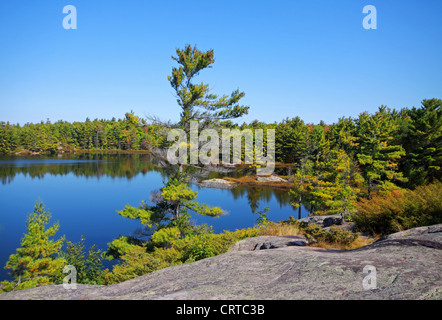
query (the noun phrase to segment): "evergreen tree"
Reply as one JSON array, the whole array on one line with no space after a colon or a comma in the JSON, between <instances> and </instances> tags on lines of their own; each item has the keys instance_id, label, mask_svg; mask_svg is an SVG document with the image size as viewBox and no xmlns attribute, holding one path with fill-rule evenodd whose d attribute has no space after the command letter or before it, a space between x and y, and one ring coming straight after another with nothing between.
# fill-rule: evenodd
<instances>
[{"instance_id":1,"label":"evergreen tree","mask_svg":"<svg viewBox=\"0 0 442 320\"><path fill-rule=\"evenodd\" d=\"M385 191L391 190L395 188L393 181L406 181L402 173L398 171L398 161L406 153L401 145L396 145L392 143L394 136L397 132L398 127L389 110L385 106L381 106L377 112L373 115L366 113L361 113L357 121L357 126L358 148L357 156L367 187L368 198L370 198L374 189L378 187Z\"/></svg>"},{"instance_id":2,"label":"evergreen tree","mask_svg":"<svg viewBox=\"0 0 442 320\"><path fill-rule=\"evenodd\" d=\"M16 253L10 256L5 268L9 270L12 275L16 280L12 282L2 282L3 291L9 291L15 289L23 289L32 287L60 282L63 276L63 268L67 265L66 260L57 256L64 242L64 237L57 240L49 239L55 235L59 228L59 224L55 223L49 228L44 227L50 222L51 214L45 208L42 202L38 201L34 208L34 212L29 215L26 223L27 231L21 241L21 248L17 248Z\"/></svg>"},{"instance_id":3,"label":"evergreen tree","mask_svg":"<svg viewBox=\"0 0 442 320\"><path fill-rule=\"evenodd\" d=\"M307 126L304 123L299 117L291 119L286 119L277 125L275 129L276 131L275 137L276 153L277 161L285 163L292 163L296 164L300 162L303 152L306 147Z\"/></svg>"},{"instance_id":4,"label":"evergreen tree","mask_svg":"<svg viewBox=\"0 0 442 320\"><path fill-rule=\"evenodd\" d=\"M102 269L102 263L105 259L106 253L100 250L96 250L95 245L91 246L86 252L84 243L85 239L82 235L80 242L74 243L66 240L66 252L62 252L58 255L65 260L67 264L75 267L77 278L77 282L83 284L89 284L100 285L105 284L104 278L107 271Z\"/></svg>"},{"instance_id":5,"label":"evergreen tree","mask_svg":"<svg viewBox=\"0 0 442 320\"><path fill-rule=\"evenodd\" d=\"M356 127L354 120L351 118L347 118L343 117L339 118L337 123L330 126L329 137L330 142L331 140L331 146L337 149L343 149L348 155L352 157L356 146L358 145L357 138L355 135Z\"/></svg>"},{"instance_id":6,"label":"evergreen tree","mask_svg":"<svg viewBox=\"0 0 442 320\"><path fill-rule=\"evenodd\" d=\"M325 125L319 125L315 126L311 124L308 125L302 151L299 153L300 159L294 176L293 187L290 192L292 206L298 209L298 218L301 219L301 207L304 202L310 202L312 210L316 210L318 203L311 197L311 193L318 181L319 171L319 166L324 157L328 152L330 147L330 143L326 138L326 134Z\"/></svg>"},{"instance_id":7,"label":"evergreen tree","mask_svg":"<svg viewBox=\"0 0 442 320\"><path fill-rule=\"evenodd\" d=\"M182 110L181 115L180 126L189 132L189 125L191 120L199 120L205 124L218 120L226 120L240 117L248 113L249 107L245 106L239 105L239 100L244 97L245 93L238 90L233 91L230 96L226 95L218 97L218 95L209 93L210 89L208 84L196 84L192 82L202 69L211 68L214 61L214 51L210 50L203 52L187 44L184 49L176 49L176 57L171 58L181 66L172 69L172 75L168 79L173 89L176 91L177 101Z\"/></svg>"},{"instance_id":8,"label":"evergreen tree","mask_svg":"<svg viewBox=\"0 0 442 320\"><path fill-rule=\"evenodd\" d=\"M298 166L294 175L293 186L290 191L291 204L294 208L298 208L298 219L301 219L301 210L303 203L309 198L315 178L314 174L313 163L306 155L301 160Z\"/></svg>"},{"instance_id":9,"label":"evergreen tree","mask_svg":"<svg viewBox=\"0 0 442 320\"><path fill-rule=\"evenodd\" d=\"M182 216L187 220L189 211L202 215L217 217L223 213L222 209L218 207L213 207L194 201L197 197L198 193L194 191L184 182L180 181L180 178L171 178L159 192L152 192L150 201L155 205L149 205L143 200L140 206L136 207L128 205L122 210L118 212L121 216L133 219L139 219L142 224L148 227L148 230L157 229L175 222Z\"/></svg>"},{"instance_id":10,"label":"evergreen tree","mask_svg":"<svg viewBox=\"0 0 442 320\"><path fill-rule=\"evenodd\" d=\"M322 162L320 173L311 192L311 196L315 201L319 207L329 214L342 214L344 220L348 212L353 212L355 208L355 202L357 198L359 189L358 188L363 181L362 177L358 172L356 167L351 159L343 149L334 149L330 151L328 159Z\"/></svg>"},{"instance_id":11,"label":"evergreen tree","mask_svg":"<svg viewBox=\"0 0 442 320\"><path fill-rule=\"evenodd\" d=\"M411 186L422 185L442 178L441 168L442 166L442 123L441 112L442 100L439 99L423 100L421 108L413 108L405 111L405 113L408 118L407 126L401 140L405 148L407 154L402 161L401 166L409 179Z\"/></svg>"},{"instance_id":12,"label":"evergreen tree","mask_svg":"<svg viewBox=\"0 0 442 320\"><path fill-rule=\"evenodd\" d=\"M0 122L0 153L9 153L14 151L17 149L19 142L19 137L17 128L9 123Z\"/></svg>"}]
</instances>

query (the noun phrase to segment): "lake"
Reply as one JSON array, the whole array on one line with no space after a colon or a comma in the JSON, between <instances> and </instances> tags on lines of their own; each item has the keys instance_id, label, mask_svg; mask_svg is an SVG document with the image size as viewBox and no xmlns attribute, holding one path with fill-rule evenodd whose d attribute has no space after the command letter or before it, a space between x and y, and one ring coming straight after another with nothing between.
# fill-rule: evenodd
<instances>
[{"instance_id":1,"label":"lake","mask_svg":"<svg viewBox=\"0 0 442 320\"><path fill-rule=\"evenodd\" d=\"M80 241L81 235L85 236L87 247L93 244L103 250L107 250L107 244L120 235L130 235L141 227L140 222L121 217L116 211L123 209L126 204L136 206L143 200L148 200L151 191L160 189L163 185L172 169L156 158L148 154L100 154L96 153L58 156L34 156L30 157L6 156L0 157L0 280L10 279L4 267L9 257L20 245L20 241L26 231L25 223L28 214L32 212L36 201L41 200L52 215L51 224L57 220L61 226L55 238L65 235L67 240L74 242ZM268 218L273 221L285 220L291 216L297 217L298 213L290 204L287 191L263 188L244 187L240 186L229 190L223 189L201 188L196 185L191 185L192 189L198 191L198 202L222 208L228 213L218 218L192 215L193 221L198 224L207 224L213 227L214 232L230 231L254 226L258 217L257 211L269 206ZM218 173L207 173L206 178L219 177ZM302 207L302 217L306 217L309 212Z\"/></svg>"}]
</instances>

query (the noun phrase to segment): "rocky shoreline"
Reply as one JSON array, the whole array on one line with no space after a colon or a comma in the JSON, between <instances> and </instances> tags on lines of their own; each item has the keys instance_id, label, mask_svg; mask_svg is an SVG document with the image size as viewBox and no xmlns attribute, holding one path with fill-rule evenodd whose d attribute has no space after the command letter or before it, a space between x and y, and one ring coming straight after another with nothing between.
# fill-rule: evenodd
<instances>
[{"instance_id":1,"label":"rocky shoreline","mask_svg":"<svg viewBox=\"0 0 442 320\"><path fill-rule=\"evenodd\" d=\"M107 286L78 285L76 290L65 290L62 285L41 287L0 294L0 300L168 300L172 299L189 300L223 299L230 300L242 299L247 300L300 300L304 299L339 300L414 300L427 299L440 300L442 296L442 280L440 276L440 267L442 260L442 225L416 228L390 235L367 246L351 250L322 249L306 246L303 237L260 237L247 239L234 245L228 253L191 263L167 268L118 284ZM366 286L368 277L372 280L370 287Z\"/></svg>"},{"instance_id":2,"label":"rocky shoreline","mask_svg":"<svg viewBox=\"0 0 442 320\"><path fill-rule=\"evenodd\" d=\"M246 176L239 178L226 177L213 179L203 180L198 183L200 186L205 187L224 189L230 189L240 185L260 187L290 189L292 185L288 180L282 178L277 175L273 174L268 176L258 176L254 175L250 176Z\"/></svg>"}]
</instances>

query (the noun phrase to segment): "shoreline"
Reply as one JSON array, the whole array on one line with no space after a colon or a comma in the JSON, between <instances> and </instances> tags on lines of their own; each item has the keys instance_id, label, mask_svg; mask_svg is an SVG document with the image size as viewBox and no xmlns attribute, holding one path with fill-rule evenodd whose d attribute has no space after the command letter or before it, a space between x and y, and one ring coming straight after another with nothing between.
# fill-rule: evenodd
<instances>
[{"instance_id":1,"label":"shoreline","mask_svg":"<svg viewBox=\"0 0 442 320\"><path fill-rule=\"evenodd\" d=\"M246 174L239 177L232 177L226 176L213 179L203 180L199 182L199 186L210 182L210 187L215 188L224 188L229 185L229 187L244 186L288 190L292 187L292 183L288 180L284 179L279 175L274 173L270 175L260 176L253 174L248 175ZM42 156L65 156L85 154L143 154L150 155L166 160L163 155L163 152L156 150L123 150L119 149L105 150L83 149L75 149L61 150L55 153L45 152L36 152L25 150L13 153L2 154L1 156L35 157ZM232 170L253 169L253 166L241 164L237 165L219 163L219 165L206 168L210 171L216 171L220 169ZM292 166L291 164L277 163L275 167L282 168L287 168Z\"/></svg>"}]
</instances>

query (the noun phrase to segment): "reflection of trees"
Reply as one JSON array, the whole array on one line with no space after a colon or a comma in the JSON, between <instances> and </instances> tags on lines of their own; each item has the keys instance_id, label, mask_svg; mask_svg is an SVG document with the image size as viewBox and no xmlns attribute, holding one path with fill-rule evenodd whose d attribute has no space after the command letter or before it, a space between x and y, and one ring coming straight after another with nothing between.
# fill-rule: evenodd
<instances>
[{"instance_id":1,"label":"reflection of trees","mask_svg":"<svg viewBox=\"0 0 442 320\"><path fill-rule=\"evenodd\" d=\"M1 160L8 160L7 163L0 164L0 179L3 185L11 183L16 175L22 174L29 177L39 179L43 178L46 174L62 176L71 174L77 177L97 178L106 177L131 179L139 174L145 174L152 171L159 172L164 180L180 169L176 166L171 166L163 160L149 154L133 154L85 153L74 155L64 155L63 158L15 157L1 158ZM249 186L239 186L229 190L235 200L246 196L252 212L255 213L259 210L260 202L270 202L273 196L277 200L281 208L290 204L290 198L288 192L283 190L263 187ZM219 178L223 177L225 173L210 171L200 167L187 166L181 170L191 184L203 179ZM233 172L228 175L232 176L237 176L249 173L242 170L239 172ZM29 159L41 161L22 161ZM49 159L52 162L43 162Z\"/></svg>"},{"instance_id":2,"label":"reflection of trees","mask_svg":"<svg viewBox=\"0 0 442 320\"><path fill-rule=\"evenodd\" d=\"M249 205L251 209L252 213L256 213L256 212L259 207L259 201L261 197L261 191L256 188L250 188L248 191L247 196Z\"/></svg>"},{"instance_id":3,"label":"reflection of trees","mask_svg":"<svg viewBox=\"0 0 442 320\"><path fill-rule=\"evenodd\" d=\"M270 202L273 196L277 200L281 208L290 204L290 198L288 192L283 190L266 187L237 186L237 187L229 190L232 194L235 200L242 197L246 196L251 209L253 213L256 213L260 205L259 202L262 201L266 202Z\"/></svg>"},{"instance_id":4,"label":"reflection of trees","mask_svg":"<svg viewBox=\"0 0 442 320\"><path fill-rule=\"evenodd\" d=\"M150 171L160 172L163 177L167 176L168 168L163 168L158 165L160 161L148 154L127 154L123 155L117 154L82 154L78 155L64 156L61 160L47 163L39 161L28 161L13 162L14 158L7 158L12 162L0 165L0 177L2 184L7 184L13 181L14 177L19 174L39 179L44 177L46 174L62 176L72 174L75 176L100 178L104 176L115 177L122 177L130 179L140 173L145 174ZM26 159L43 160L48 158L25 158L21 157L20 160ZM62 160L72 160L65 162ZM51 158L53 160L58 158Z\"/></svg>"}]
</instances>

